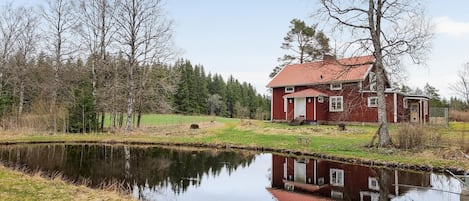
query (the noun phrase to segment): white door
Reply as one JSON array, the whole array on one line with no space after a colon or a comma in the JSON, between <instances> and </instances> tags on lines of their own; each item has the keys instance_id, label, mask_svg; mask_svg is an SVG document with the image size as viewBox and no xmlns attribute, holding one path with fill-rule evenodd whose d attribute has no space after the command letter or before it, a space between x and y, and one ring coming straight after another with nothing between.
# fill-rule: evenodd
<instances>
[{"instance_id":1,"label":"white door","mask_svg":"<svg viewBox=\"0 0 469 201\"><path fill-rule=\"evenodd\" d=\"M294 106L294 118L296 118L302 116L306 118L306 98L295 98L294 101L295 105Z\"/></svg>"},{"instance_id":2,"label":"white door","mask_svg":"<svg viewBox=\"0 0 469 201\"><path fill-rule=\"evenodd\" d=\"M414 123L418 123L420 120L419 115L420 117L419 112L420 114L419 109L419 104L417 103L411 103L410 106L410 122Z\"/></svg>"},{"instance_id":3,"label":"white door","mask_svg":"<svg viewBox=\"0 0 469 201\"><path fill-rule=\"evenodd\" d=\"M295 159L294 168L294 180L295 182L306 183L306 163L298 162Z\"/></svg>"}]
</instances>

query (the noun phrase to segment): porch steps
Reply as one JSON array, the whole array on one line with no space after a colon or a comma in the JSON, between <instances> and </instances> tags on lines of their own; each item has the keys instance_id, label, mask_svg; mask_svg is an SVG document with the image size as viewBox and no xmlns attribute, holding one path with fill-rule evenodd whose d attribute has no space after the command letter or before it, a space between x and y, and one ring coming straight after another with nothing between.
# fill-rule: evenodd
<instances>
[{"instance_id":1,"label":"porch steps","mask_svg":"<svg viewBox=\"0 0 469 201\"><path fill-rule=\"evenodd\" d=\"M298 117L294 119L289 122L289 125L295 126L298 125L302 125L305 121L305 117Z\"/></svg>"}]
</instances>

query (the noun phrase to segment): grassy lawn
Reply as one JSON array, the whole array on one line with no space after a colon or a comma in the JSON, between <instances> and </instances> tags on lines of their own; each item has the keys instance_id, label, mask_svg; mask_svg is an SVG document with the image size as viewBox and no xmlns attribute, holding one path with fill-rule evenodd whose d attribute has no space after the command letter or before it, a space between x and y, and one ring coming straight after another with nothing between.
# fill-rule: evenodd
<instances>
[{"instance_id":1,"label":"grassy lawn","mask_svg":"<svg viewBox=\"0 0 469 201\"><path fill-rule=\"evenodd\" d=\"M232 119L207 116L154 115L148 115L143 118L142 127L127 135L119 132L113 133L71 134L35 134L18 132L14 134L10 133L0 133L0 142L14 142L25 141L29 142L48 141L87 141L110 142L155 142L184 143L200 143L216 145L224 144L257 147L263 147L324 154L332 156L384 162L394 162L415 165L423 165L446 168L450 167L469 170L469 160L464 156L464 152L469 146L469 140L466 136L469 127L469 123L451 123L449 128L437 127L422 128L438 141L423 149L407 150L376 148L368 148L364 146L369 143L377 128L376 126L347 126L346 131L338 131L337 126L317 125L287 126L287 124L273 123L261 121ZM399 125L390 125L390 131L395 143ZM193 130L189 129L190 123L199 123L201 129ZM309 138L311 143L298 143L298 137ZM0 185L0 192L10 192L12 190ZM0 168L0 174L4 174L5 170ZM32 190L36 192L40 190Z\"/></svg>"},{"instance_id":2,"label":"grassy lawn","mask_svg":"<svg viewBox=\"0 0 469 201\"><path fill-rule=\"evenodd\" d=\"M84 186L78 186L67 184L59 179L49 180L43 178L39 176L31 176L18 172L10 170L0 165L0 200L75 200L132 200L132 199L114 192L91 189Z\"/></svg>"}]
</instances>

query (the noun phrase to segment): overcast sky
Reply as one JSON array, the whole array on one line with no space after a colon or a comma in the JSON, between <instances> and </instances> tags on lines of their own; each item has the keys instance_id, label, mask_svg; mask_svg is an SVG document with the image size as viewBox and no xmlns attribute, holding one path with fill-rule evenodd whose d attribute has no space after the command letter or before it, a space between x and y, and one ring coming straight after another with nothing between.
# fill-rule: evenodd
<instances>
[{"instance_id":1,"label":"overcast sky","mask_svg":"<svg viewBox=\"0 0 469 201\"><path fill-rule=\"evenodd\" d=\"M317 19L310 17L317 8L317 0L165 0L165 7L168 17L175 21L175 33L174 42L181 51L179 56L190 60L196 64L202 64L207 72L222 74L225 78L231 74L241 81L246 81L253 84L259 93L267 93L265 86L270 80L268 76L274 66L278 64L277 59L286 53L280 47L284 37L288 31L289 23L293 18L299 18L310 24L318 23ZM427 0L427 13L434 23L436 32L430 57L425 67L409 65L405 67L407 74L406 85L422 88L427 82L438 89L443 96L448 98L455 95L448 87L457 80L457 72L465 62L469 62L469 0ZM31 5L42 4L42 0L18 0L14 3ZM6 0L0 0L1 5Z\"/></svg>"},{"instance_id":2,"label":"overcast sky","mask_svg":"<svg viewBox=\"0 0 469 201\"><path fill-rule=\"evenodd\" d=\"M270 80L268 76L274 66L278 64L277 59L285 53L280 47L289 25L289 21L294 18L299 18L310 24L317 23L310 15L316 10L317 1L313 0L201 0L194 1L185 0L167 0L166 5L168 15L175 20L175 43L183 51L181 55L194 63L203 64L207 72L220 73L225 76L232 74L241 81L251 82L257 89L259 93L267 93L265 86ZM435 23L435 35L430 59L425 67L409 65L405 68L407 75L406 85L422 88L427 83L436 87L444 97L455 96L448 86L457 79L457 72L465 62L469 62L469 0L454 0L436 1L426 0L428 14Z\"/></svg>"}]
</instances>

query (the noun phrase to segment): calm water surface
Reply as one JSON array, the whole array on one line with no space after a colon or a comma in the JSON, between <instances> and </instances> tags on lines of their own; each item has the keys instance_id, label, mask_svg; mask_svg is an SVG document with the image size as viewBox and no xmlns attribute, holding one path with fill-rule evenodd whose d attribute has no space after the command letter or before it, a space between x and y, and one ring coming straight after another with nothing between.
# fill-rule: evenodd
<instances>
[{"instance_id":1,"label":"calm water surface","mask_svg":"<svg viewBox=\"0 0 469 201\"><path fill-rule=\"evenodd\" d=\"M48 144L44 145L13 145L0 147L0 159L5 166L35 170L41 170L49 173L60 172L68 179L76 181L86 181L92 188L111 181L121 182L131 187L132 196L143 200L255 200L277 201L293 200L376 200L380 198L392 200L469 200L463 178L457 178L426 172L415 172L376 168L303 157L287 157L273 154L226 150L181 148L104 145Z\"/></svg>"}]
</instances>

